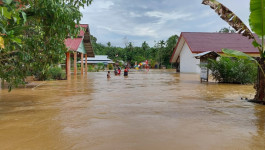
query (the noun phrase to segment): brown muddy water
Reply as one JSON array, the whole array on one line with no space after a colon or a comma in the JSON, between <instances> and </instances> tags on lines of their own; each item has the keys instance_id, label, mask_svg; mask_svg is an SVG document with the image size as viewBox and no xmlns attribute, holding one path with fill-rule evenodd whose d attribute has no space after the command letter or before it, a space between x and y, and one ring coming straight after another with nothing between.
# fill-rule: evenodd
<instances>
[{"instance_id":1,"label":"brown muddy water","mask_svg":"<svg viewBox=\"0 0 265 150\"><path fill-rule=\"evenodd\" d=\"M237 85L209 83L200 84L198 75L190 74L177 74L173 71L153 70L148 72L142 71L130 71L128 79L121 76L113 76L109 81L106 77L106 72L90 73L86 76L79 76L67 81L48 81L35 88L24 88L16 89L9 93L5 90L0 90L0 150L50 150L55 149L64 150L154 150L199 149L203 150L222 149L240 150L249 149L265 149L265 106L250 103L239 99L243 97L253 97L254 91L251 85Z\"/></svg>"}]
</instances>

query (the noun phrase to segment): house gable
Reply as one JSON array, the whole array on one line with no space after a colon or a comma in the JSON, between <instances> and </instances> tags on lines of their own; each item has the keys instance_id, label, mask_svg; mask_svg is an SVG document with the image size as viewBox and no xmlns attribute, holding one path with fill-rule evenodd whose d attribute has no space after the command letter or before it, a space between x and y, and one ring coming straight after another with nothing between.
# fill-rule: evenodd
<instances>
[{"instance_id":1,"label":"house gable","mask_svg":"<svg viewBox=\"0 0 265 150\"><path fill-rule=\"evenodd\" d=\"M194 57L195 54L191 52L190 48L186 42L184 42L183 47L180 53L180 72L187 73L200 73L200 69L199 65L200 61Z\"/></svg>"}]
</instances>

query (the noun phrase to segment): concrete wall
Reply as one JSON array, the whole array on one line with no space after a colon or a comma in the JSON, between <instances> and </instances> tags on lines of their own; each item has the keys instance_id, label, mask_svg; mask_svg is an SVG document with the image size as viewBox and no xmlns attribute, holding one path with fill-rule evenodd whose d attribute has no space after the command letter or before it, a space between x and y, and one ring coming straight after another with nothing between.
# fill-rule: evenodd
<instances>
[{"instance_id":1,"label":"concrete wall","mask_svg":"<svg viewBox=\"0 0 265 150\"><path fill-rule=\"evenodd\" d=\"M180 72L187 73L200 73L200 67L198 66L200 62L200 60L199 59L195 59L194 56L196 54L192 54L192 53L188 46L186 42L185 42L180 54Z\"/></svg>"}]
</instances>

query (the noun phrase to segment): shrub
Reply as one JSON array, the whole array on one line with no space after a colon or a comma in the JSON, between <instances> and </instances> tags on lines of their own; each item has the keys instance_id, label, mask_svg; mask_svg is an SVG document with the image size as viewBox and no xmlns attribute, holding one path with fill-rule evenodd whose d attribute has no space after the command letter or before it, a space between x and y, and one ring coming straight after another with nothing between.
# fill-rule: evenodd
<instances>
[{"instance_id":1,"label":"shrub","mask_svg":"<svg viewBox=\"0 0 265 150\"><path fill-rule=\"evenodd\" d=\"M98 63L97 66L98 70L104 70L105 68L105 67L104 63Z\"/></svg>"},{"instance_id":2,"label":"shrub","mask_svg":"<svg viewBox=\"0 0 265 150\"><path fill-rule=\"evenodd\" d=\"M88 68L88 72L94 72L94 67L91 65L89 65Z\"/></svg>"},{"instance_id":3,"label":"shrub","mask_svg":"<svg viewBox=\"0 0 265 150\"><path fill-rule=\"evenodd\" d=\"M49 69L48 73L50 76L49 77L50 79L61 80L66 79L66 75L64 71L59 67L53 67Z\"/></svg>"},{"instance_id":4,"label":"shrub","mask_svg":"<svg viewBox=\"0 0 265 150\"><path fill-rule=\"evenodd\" d=\"M151 59L150 63L151 67L151 68L155 68L156 62L156 61Z\"/></svg>"},{"instance_id":5,"label":"shrub","mask_svg":"<svg viewBox=\"0 0 265 150\"><path fill-rule=\"evenodd\" d=\"M108 64L107 67L109 70L113 70L114 69L113 64Z\"/></svg>"},{"instance_id":6,"label":"shrub","mask_svg":"<svg viewBox=\"0 0 265 150\"><path fill-rule=\"evenodd\" d=\"M42 81L45 80L50 80L52 79L57 80L61 80L66 79L66 75L64 71L59 67L51 67L49 68L45 71L39 71L34 73L35 79Z\"/></svg>"},{"instance_id":7,"label":"shrub","mask_svg":"<svg viewBox=\"0 0 265 150\"><path fill-rule=\"evenodd\" d=\"M124 64L121 62L119 62L119 66L122 66Z\"/></svg>"},{"instance_id":8,"label":"shrub","mask_svg":"<svg viewBox=\"0 0 265 150\"><path fill-rule=\"evenodd\" d=\"M209 59L209 61L208 65L205 66L212 71L211 75L212 73L213 78L219 82L226 83L237 83L242 84L253 83L256 81L257 75L257 65L250 61L245 59L240 59L224 57L221 57L219 61L217 61Z\"/></svg>"},{"instance_id":9,"label":"shrub","mask_svg":"<svg viewBox=\"0 0 265 150\"><path fill-rule=\"evenodd\" d=\"M167 65L166 68L168 69L172 69L173 68L171 64L169 65Z\"/></svg>"}]
</instances>

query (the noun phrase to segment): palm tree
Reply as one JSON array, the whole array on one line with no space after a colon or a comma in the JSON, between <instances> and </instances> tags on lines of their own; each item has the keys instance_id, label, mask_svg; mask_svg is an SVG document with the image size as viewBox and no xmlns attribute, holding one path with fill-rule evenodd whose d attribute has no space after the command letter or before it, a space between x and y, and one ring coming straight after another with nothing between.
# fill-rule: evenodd
<instances>
[{"instance_id":1,"label":"palm tree","mask_svg":"<svg viewBox=\"0 0 265 150\"><path fill-rule=\"evenodd\" d=\"M146 54L147 49L150 48L147 42L145 40L142 44L142 48L144 51L144 58L147 59Z\"/></svg>"},{"instance_id":2,"label":"palm tree","mask_svg":"<svg viewBox=\"0 0 265 150\"><path fill-rule=\"evenodd\" d=\"M158 52L159 56L159 66L161 67L163 62L162 59L163 51L165 43L165 41L164 40L160 40L158 44L159 46L159 54Z\"/></svg>"}]
</instances>

